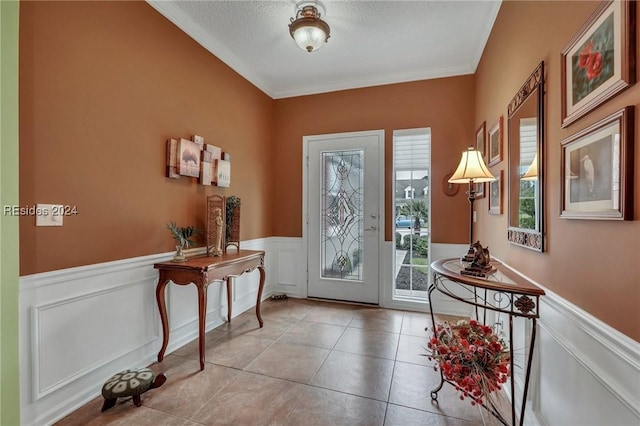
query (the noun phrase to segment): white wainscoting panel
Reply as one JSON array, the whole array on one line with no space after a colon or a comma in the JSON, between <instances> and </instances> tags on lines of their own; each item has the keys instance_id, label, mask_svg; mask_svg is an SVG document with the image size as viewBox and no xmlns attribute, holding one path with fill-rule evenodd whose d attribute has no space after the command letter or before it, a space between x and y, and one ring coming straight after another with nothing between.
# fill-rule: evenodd
<instances>
[{"instance_id":1,"label":"white wainscoting panel","mask_svg":"<svg viewBox=\"0 0 640 426\"><path fill-rule=\"evenodd\" d=\"M307 260L303 257L307 250L303 250L303 239L295 237L272 237L271 242L270 249L274 256L273 263L274 272L273 291L277 293L283 293L291 297L303 298L307 297L307 281L306 276Z\"/></svg>"},{"instance_id":2,"label":"white wainscoting panel","mask_svg":"<svg viewBox=\"0 0 640 426\"><path fill-rule=\"evenodd\" d=\"M61 301L32 306L32 331L34 400L38 399L124 354L138 349L155 336L155 324L146 320L153 317L153 305L144 301L153 299L153 280L147 280L78 296ZM100 339L96 339L96 331L103 331ZM129 327L137 323L140 327ZM129 331L121 333L120 329ZM90 345L83 344L90 341Z\"/></svg>"},{"instance_id":3,"label":"white wainscoting panel","mask_svg":"<svg viewBox=\"0 0 640 426\"><path fill-rule=\"evenodd\" d=\"M540 388L538 398L537 416L541 418L541 423L552 425L640 425L640 344L607 325L549 290L544 290L548 293L541 300L539 328L540 343L538 347Z\"/></svg>"},{"instance_id":4,"label":"white wainscoting panel","mask_svg":"<svg viewBox=\"0 0 640 426\"><path fill-rule=\"evenodd\" d=\"M472 315L474 308L470 305L456 300L442 294L437 291L433 291L432 296L433 305L432 308L435 313L459 316L468 317ZM466 253L469 247L467 244L453 244L433 243L430 249L430 262L450 258L460 258ZM460 295L468 298L468 294L461 292ZM454 289L453 293L458 294Z\"/></svg>"},{"instance_id":5,"label":"white wainscoting panel","mask_svg":"<svg viewBox=\"0 0 640 426\"><path fill-rule=\"evenodd\" d=\"M20 372L21 420L24 425L46 425L51 424L98 396L105 380L120 370L147 366L155 361L162 342L161 329L155 295L155 291L158 275L152 264L171 259L173 253L158 254L20 277ZM181 286L170 284L167 288L167 306L171 332L167 354L196 338L198 330L197 292L194 285ZM233 317L255 306L260 272L252 271L234 280ZM226 321L227 309L226 285L212 283L208 288L207 331ZM271 294L271 265L275 263L267 247L270 239L259 239L240 243L243 249L265 250L265 268L267 273L263 299ZM190 254L197 254L199 250L192 250Z\"/></svg>"},{"instance_id":6,"label":"white wainscoting panel","mask_svg":"<svg viewBox=\"0 0 640 426\"><path fill-rule=\"evenodd\" d=\"M534 350L534 364L529 391L531 403L527 406L525 425L601 426L605 425L628 426L640 424L640 343L624 335L575 305L531 279L522 275L544 289L547 294L540 298L537 338ZM521 382L516 374L517 392L521 392Z\"/></svg>"},{"instance_id":7,"label":"white wainscoting panel","mask_svg":"<svg viewBox=\"0 0 640 426\"><path fill-rule=\"evenodd\" d=\"M257 288L256 283L259 282L260 276L258 270L253 271L245 274L232 280L232 299L234 305L243 300L251 298L255 301L257 294ZM226 291L223 293L226 298Z\"/></svg>"},{"instance_id":8,"label":"white wainscoting panel","mask_svg":"<svg viewBox=\"0 0 640 426\"><path fill-rule=\"evenodd\" d=\"M188 333L197 333L197 323L194 327L194 321L197 321L198 311L197 299L198 300L196 285L178 285L170 284L166 287L167 301L167 313L172 336L174 332L180 332L184 330ZM226 316L226 284L222 284L214 282L209 285L207 292L207 327L221 323Z\"/></svg>"},{"instance_id":9,"label":"white wainscoting panel","mask_svg":"<svg viewBox=\"0 0 640 426\"><path fill-rule=\"evenodd\" d=\"M38 425L49 424L98 395L104 380L114 373L125 368L146 366L153 361L153 352L159 349L159 324L154 292L157 275L152 263L170 259L171 254L167 253L37 274L21 277L19 302L21 422L26 425Z\"/></svg>"}]
</instances>

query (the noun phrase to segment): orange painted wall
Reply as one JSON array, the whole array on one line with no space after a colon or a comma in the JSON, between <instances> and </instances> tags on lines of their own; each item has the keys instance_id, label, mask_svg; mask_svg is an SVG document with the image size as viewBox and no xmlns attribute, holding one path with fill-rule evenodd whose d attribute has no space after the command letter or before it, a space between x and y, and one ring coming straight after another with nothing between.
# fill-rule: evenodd
<instances>
[{"instance_id":1,"label":"orange painted wall","mask_svg":"<svg viewBox=\"0 0 640 426\"><path fill-rule=\"evenodd\" d=\"M164 225L172 220L183 226L191 224L204 228L206 196L213 194L239 195L243 200L242 239L272 236L269 193L271 186L270 146L273 124L273 100L221 62L144 2L27 2L20 4L20 206L32 206L36 203L49 203L77 206L78 215L64 218L64 227L35 228L35 217L21 217L20 222L20 258L22 275L174 250L173 240ZM198 134L232 154L232 183L229 189L200 186L194 178L181 177L179 181L165 178L165 140L172 137L188 137Z\"/></svg>"},{"instance_id":2,"label":"orange painted wall","mask_svg":"<svg viewBox=\"0 0 640 426\"><path fill-rule=\"evenodd\" d=\"M213 193L243 197L242 239L302 235L302 138L306 135L384 129L386 137L385 198L387 212L391 209L393 194L391 170L393 129L424 127L432 128L432 242L465 243L467 238L468 205L462 188L455 197L446 197L439 188L439 180L457 164L461 150L475 139L475 128L484 120L489 125L501 114L506 117L506 105L535 66L543 59L547 67L546 128L546 252L541 254L508 244L506 240L506 216L488 216L486 198L477 202L477 236L500 257L540 283L636 340L640 340L637 306L640 299L640 221L624 222L564 220L559 218L560 140L626 105L636 105L635 213L640 218L640 82L566 129L560 127L560 51L596 7L594 2L538 2L504 1L476 74L275 100L258 90L143 2L20 2L20 206L31 206L39 202L77 206L78 216L67 217L62 228L36 228L33 216L20 218L20 249L21 275L169 251L174 245L164 226L170 221L204 227L204 198ZM164 177L165 139L189 136L196 133L233 154L231 189L201 187L191 177L173 181ZM385 240L392 240L392 218L387 214ZM504 161L492 169L505 169Z\"/></svg>"},{"instance_id":3,"label":"orange painted wall","mask_svg":"<svg viewBox=\"0 0 640 426\"><path fill-rule=\"evenodd\" d=\"M503 3L476 73L475 121L491 123L501 114L506 117L508 103L539 62L544 60L546 69L545 200L545 252L541 254L509 244L506 239L507 214L500 216L487 215L487 199L479 201L479 239L491 247L493 253L551 290L636 340L640 340L640 322L637 317L640 299L640 187L640 83L636 84L565 129L561 128L561 51L597 7L597 2L522 2L508 1ZM560 220L560 199L561 141L591 124L628 105L636 105L634 195L635 221ZM506 169L506 160L491 169ZM640 59L640 50L635 56ZM636 23L640 13L638 7Z\"/></svg>"},{"instance_id":4,"label":"orange painted wall","mask_svg":"<svg viewBox=\"0 0 640 426\"><path fill-rule=\"evenodd\" d=\"M432 179L433 183L431 220L432 242L443 243L464 243L468 241L468 203L463 189L455 197L447 197L440 188L440 182L443 176L457 166L461 151L474 140L473 104L474 80L472 75L349 90L276 100L274 148L275 159L280 166L273 169L273 181L279 183L274 187L273 216L278 218L274 223L274 236L302 237L302 166L303 136L381 129L385 131L385 240L392 241L392 216L394 191L392 175L393 129L430 127L432 143Z\"/></svg>"}]
</instances>

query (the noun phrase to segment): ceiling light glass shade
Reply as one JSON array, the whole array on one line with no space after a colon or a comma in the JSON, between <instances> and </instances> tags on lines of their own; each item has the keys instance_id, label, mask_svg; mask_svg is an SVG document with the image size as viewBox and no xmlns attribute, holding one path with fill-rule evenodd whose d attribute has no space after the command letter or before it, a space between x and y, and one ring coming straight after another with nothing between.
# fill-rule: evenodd
<instances>
[{"instance_id":1,"label":"ceiling light glass shade","mask_svg":"<svg viewBox=\"0 0 640 426\"><path fill-rule=\"evenodd\" d=\"M320 14L316 6L307 4L298 9L295 21L292 17L289 27L291 36L299 47L308 52L312 52L323 46L327 41L330 36L330 28L328 24L320 18Z\"/></svg>"},{"instance_id":2,"label":"ceiling light glass shade","mask_svg":"<svg viewBox=\"0 0 640 426\"><path fill-rule=\"evenodd\" d=\"M470 147L463 152L460 162L454 173L448 181L450 183L462 184L472 182L479 183L495 181L496 179L487 168L482 157L482 153L476 150L472 147Z\"/></svg>"}]
</instances>

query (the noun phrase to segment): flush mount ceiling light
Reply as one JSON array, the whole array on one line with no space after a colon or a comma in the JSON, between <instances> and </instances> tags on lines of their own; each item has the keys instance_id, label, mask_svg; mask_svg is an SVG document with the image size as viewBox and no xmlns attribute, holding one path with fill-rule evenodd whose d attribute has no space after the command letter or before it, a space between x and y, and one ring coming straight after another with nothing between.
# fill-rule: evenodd
<instances>
[{"instance_id":1,"label":"flush mount ceiling light","mask_svg":"<svg viewBox=\"0 0 640 426\"><path fill-rule=\"evenodd\" d=\"M330 26L321 18L325 13L325 7L320 1L301 1L296 4L296 17L291 19L289 26L290 34L298 46L308 52L312 52L323 46L327 41L330 36Z\"/></svg>"}]
</instances>

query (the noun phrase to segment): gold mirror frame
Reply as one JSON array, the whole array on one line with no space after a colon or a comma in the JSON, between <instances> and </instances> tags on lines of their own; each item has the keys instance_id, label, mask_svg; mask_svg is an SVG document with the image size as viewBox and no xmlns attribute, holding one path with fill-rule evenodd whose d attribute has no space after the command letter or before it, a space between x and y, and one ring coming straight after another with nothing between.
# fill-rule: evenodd
<instances>
[{"instance_id":1,"label":"gold mirror frame","mask_svg":"<svg viewBox=\"0 0 640 426\"><path fill-rule=\"evenodd\" d=\"M509 147L508 170L508 222L507 237L509 242L523 247L542 252L544 247L543 240L544 228L543 187L544 189L543 172L544 157L543 153L544 137L544 62L541 62L514 97L508 106L508 141ZM520 122L525 119L533 122L535 117L536 147L535 156L528 165L521 162L521 133ZM524 197L521 196L523 189L522 183L523 179L529 181L534 195L533 202L533 215L522 214ZM526 218L533 221L533 227L523 226Z\"/></svg>"}]
</instances>

